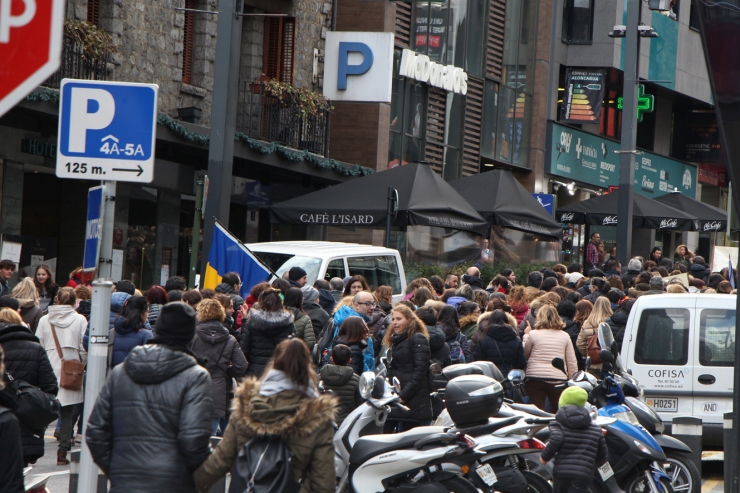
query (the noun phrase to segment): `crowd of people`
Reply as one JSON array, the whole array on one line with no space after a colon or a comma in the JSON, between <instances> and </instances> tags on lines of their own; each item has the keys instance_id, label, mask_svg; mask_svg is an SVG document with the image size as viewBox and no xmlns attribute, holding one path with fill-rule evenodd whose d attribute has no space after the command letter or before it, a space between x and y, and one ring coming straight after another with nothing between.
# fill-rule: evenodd
<instances>
[{"instance_id":1,"label":"crowd of people","mask_svg":"<svg viewBox=\"0 0 740 493\"><path fill-rule=\"evenodd\" d=\"M239 293L243 285L237 272L226 273L216 289L187 289L184 279L176 277L141 294L130 280L117 281L111 300L106 383L96 402L84 403L84 388L65 387L62 373L65 360L85 361L88 347L91 290L84 277L74 286L57 287L49 267L39 265L33 277L21 279L12 290L6 287L15 267L10 261L0 261L0 366L4 362L3 383L22 380L57 398L61 406L55 437L59 440L57 464L68 465L67 451L81 440L82 405L93 406L85 437L94 459L111 481L112 491L206 491L232 467L242 447L255 437L280 435L294 456L294 473L306 492L333 490L333 431L361 402L358 379L364 371L373 371L383 355L388 355L388 377L400 380L399 397L408 410L393 409L386 423L386 432L403 431L432 421L431 381L447 366L479 360L493 362L504 375L515 368L526 372L526 394L530 402L542 409L554 410L561 398L563 373L550 364L554 357L564 358L568 376L585 367L585 359L597 348L597 326L606 321L619 345L632 306L638 297L665 293L733 293L727 268L713 274L702 258L680 245L672 262L654 248L648 259L633 257L624 270L616 258L590 257L587 272L581 264L558 265L529 273L523 285L508 268L485 284L477 267L470 267L464 275L421 277L408 283L405 293L395 293L390 286L371 286L363 276L319 280L310 286L305 269L293 267L281 278L253 286L245 300ZM0 442L19 442L0 453L0 482L17 486L20 469L44 455L44 430L30 428L21 415L13 417L13 401L8 392L0 392ZM208 439L214 434L224 438L213 453ZM601 365L593 361L588 370L597 375Z\"/></svg>"}]
</instances>

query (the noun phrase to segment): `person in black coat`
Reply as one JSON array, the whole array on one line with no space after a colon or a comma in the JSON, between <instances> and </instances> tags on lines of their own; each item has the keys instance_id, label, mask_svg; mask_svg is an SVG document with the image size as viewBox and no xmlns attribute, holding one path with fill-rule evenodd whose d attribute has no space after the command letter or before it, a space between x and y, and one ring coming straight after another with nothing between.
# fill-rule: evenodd
<instances>
[{"instance_id":1,"label":"person in black coat","mask_svg":"<svg viewBox=\"0 0 740 493\"><path fill-rule=\"evenodd\" d=\"M388 329L383 341L390 349L388 376L391 381L395 376L400 380L401 388L399 395L401 401L410 411L405 411L395 408L391 412L386 422L386 428L389 432L397 426L398 431L405 431L416 426L428 424L432 417L432 411L429 381L429 370L431 359L428 335L425 325L406 305L398 304L392 311L391 325Z\"/></svg>"},{"instance_id":2,"label":"person in black coat","mask_svg":"<svg viewBox=\"0 0 740 493\"><path fill-rule=\"evenodd\" d=\"M508 322L506 314L500 310L494 310L489 318L489 323L485 336L481 337L476 346L474 356L476 361L489 361L495 364L505 376L513 369L526 369L527 360L525 356L522 342Z\"/></svg>"},{"instance_id":3,"label":"person in black coat","mask_svg":"<svg viewBox=\"0 0 740 493\"><path fill-rule=\"evenodd\" d=\"M258 301L259 309L252 308L249 312L247 319L243 323L239 343L248 363L247 375L261 377L277 346L280 342L295 334L295 327L292 314L285 310L277 289L271 288L261 292Z\"/></svg>"},{"instance_id":4,"label":"person in black coat","mask_svg":"<svg viewBox=\"0 0 740 493\"><path fill-rule=\"evenodd\" d=\"M333 339L332 348L336 345L345 345L350 349L351 353L350 361L348 364L353 370L355 374L361 375L364 368L364 357L363 353L368 347L368 329L367 325L361 317L351 316L342 321L337 338Z\"/></svg>"},{"instance_id":5,"label":"person in black coat","mask_svg":"<svg viewBox=\"0 0 740 493\"><path fill-rule=\"evenodd\" d=\"M39 388L46 393L56 396L58 391L58 383L45 349L39 343L38 338L31 333L29 329L19 322L20 316L10 310L0 313L0 320L6 319L0 323L0 343L5 351L5 372L1 375L7 386L9 382L8 375L17 380L23 380ZM35 463L37 459L44 455L44 430L32 430L21 421L20 430L23 449L23 461L24 467L31 463ZM14 323L7 320L14 315L18 318Z\"/></svg>"},{"instance_id":6,"label":"person in black coat","mask_svg":"<svg viewBox=\"0 0 740 493\"><path fill-rule=\"evenodd\" d=\"M196 313L190 306L180 302L172 302L163 307L157 321L157 332L147 345L135 347L123 362L111 371L99 395L88 421L85 438L94 461L106 474L111 484L110 493L128 492L157 493L168 491L196 493L193 472L207 459L211 452L210 440L214 410L210 377L207 369L200 366L188 348L196 332Z\"/></svg>"},{"instance_id":7,"label":"person in black coat","mask_svg":"<svg viewBox=\"0 0 740 493\"><path fill-rule=\"evenodd\" d=\"M317 339L319 334L330 318L329 314L323 309L319 303L319 291L310 286L306 285L301 289L303 293L303 310L308 315L311 320L315 336Z\"/></svg>"},{"instance_id":8,"label":"person in black coat","mask_svg":"<svg viewBox=\"0 0 740 493\"><path fill-rule=\"evenodd\" d=\"M440 369L448 366L452 364L450 356L450 349L445 340L445 332L435 326L437 317L436 311L431 307L425 306L417 309L415 313L420 320L425 324L429 337L429 342L431 354L431 361L440 365Z\"/></svg>"},{"instance_id":9,"label":"person in black coat","mask_svg":"<svg viewBox=\"0 0 740 493\"><path fill-rule=\"evenodd\" d=\"M630 312L635 301L634 299L629 299L622 304L618 310L614 311L611 317L604 321L610 326L614 339L617 343L621 351L622 341L623 343L624 332Z\"/></svg>"},{"instance_id":10,"label":"person in black coat","mask_svg":"<svg viewBox=\"0 0 740 493\"><path fill-rule=\"evenodd\" d=\"M7 406L8 400L4 395L0 395L0 444L0 488L3 492L12 493L25 493L23 473L23 455L19 422L17 418ZM3 348L0 344L0 374L4 374L5 370ZM0 394L5 384L0 379Z\"/></svg>"},{"instance_id":11,"label":"person in black coat","mask_svg":"<svg viewBox=\"0 0 740 493\"><path fill-rule=\"evenodd\" d=\"M579 370L585 370L585 357L581 354L576 345L578 336L580 332L580 325L574 320L577 311L576 306L572 301L565 300L558 303L556 310L565 324L564 331L567 332L571 339L575 353L578 367Z\"/></svg>"},{"instance_id":12,"label":"person in black coat","mask_svg":"<svg viewBox=\"0 0 740 493\"><path fill-rule=\"evenodd\" d=\"M541 455L540 462L544 465L555 456L553 472L554 484L552 493L566 493L570 491L587 491L597 467L607 461L607 450L606 441L600 427L592 423L589 411L583 407L587 399L586 391L578 387L570 387L562 393L556 418L550 425L550 438Z\"/></svg>"},{"instance_id":13,"label":"person in black coat","mask_svg":"<svg viewBox=\"0 0 740 493\"><path fill-rule=\"evenodd\" d=\"M360 405L362 404L363 400L359 392L359 377L352 369L349 365L351 356L350 348L344 345L339 344L332 347L331 363L323 367L320 372L320 379L325 389L330 391L336 396L339 406L335 420L336 424L340 426L346 417Z\"/></svg>"}]
</instances>

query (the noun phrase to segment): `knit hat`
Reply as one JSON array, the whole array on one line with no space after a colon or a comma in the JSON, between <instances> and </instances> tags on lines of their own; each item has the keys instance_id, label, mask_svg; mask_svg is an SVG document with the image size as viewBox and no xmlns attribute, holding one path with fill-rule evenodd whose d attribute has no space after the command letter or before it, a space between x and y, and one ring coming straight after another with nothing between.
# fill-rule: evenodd
<instances>
[{"instance_id":1,"label":"knit hat","mask_svg":"<svg viewBox=\"0 0 740 493\"><path fill-rule=\"evenodd\" d=\"M663 282L662 277L658 276L654 276L650 278L649 283L650 288L663 288L664 286Z\"/></svg>"},{"instance_id":2,"label":"knit hat","mask_svg":"<svg viewBox=\"0 0 740 493\"><path fill-rule=\"evenodd\" d=\"M160 344L177 348L184 348L191 342L195 335L197 320L195 310L190 306L181 302L172 302L163 306L160 310L157 320L155 335L150 341L151 343Z\"/></svg>"},{"instance_id":3,"label":"knit hat","mask_svg":"<svg viewBox=\"0 0 740 493\"><path fill-rule=\"evenodd\" d=\"M566 388L562 393L558 404L560 408L567 405L573 405L577 406L582 407L586 404L588 398L588 394L585 390L581 388L576 386Z\"/></svg>"},{"instance_id":4,"label":"knit hat","mask_svg":"<svg viewBox=\"0 0 740 493\"><path fill-rule=\"evenodd\" d=\"M306 276L307 276L307 274L305 270L300 267L296 266L293 266L289 271L289 280L292 281L297 281Z\"/></svg>"},{"instance_id":5,"label":"knit hat","mask_svg":"<svg viewBox=\"0 0 740 493\"><path fill-rule=\"evenodd\" d=\"M307 284L301 288L303 295L303 301L312 301L316 299L319 295L318 290L311 286Z\"/></svg>"},{"instance_id":6,"label":"knit hat","mask_svg":"<svg viewBox=\"0 0 740 493\"><path fill-rule=\"evenodd\" d=\"M584 275L579 272L571 272L573 273L569 273L564 276L567 282L571 282L572 283L577 284L580 279L584 277Z\"/></svg>"}]
</instances>

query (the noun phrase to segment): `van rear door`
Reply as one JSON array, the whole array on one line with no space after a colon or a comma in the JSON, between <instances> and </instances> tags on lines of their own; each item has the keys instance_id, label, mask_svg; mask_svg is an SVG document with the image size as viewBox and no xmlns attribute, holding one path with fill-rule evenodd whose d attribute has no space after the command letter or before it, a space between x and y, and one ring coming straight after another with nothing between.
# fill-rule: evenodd
<instances>
[{"instance_id":1,"label":"van rear door","mask_svg":"<svg viewBox=\"0 0 740 493\"><path fill-rule=\"evenodd\" d=\"M696 305L698 328L695 337L697 350L693 379L694 401L692 415L700 418L706 423L722 424L723 413L732 411L734 351L736 342L734 297L726 303L719 304L716 299L703 299L698 295Z\"/></svg>"},{"instance_id":2,"label":"van rear door","mask_svg":"<svg viewBox=\"0 0 740 493\"><path fill-rule=\"evenodd\" d=\"M641 304L638 299L639 310L634 319L627 354L627 368L632 369L633 374L644 387L646 402L656 410L664 421L671 422L674 416L680 415L684 416L692 414L692 374L694 341L691 335L693 312L693 306L687 306L687 300L664 298L660 295L650 296L649 303ZM654 303L652 298L661 299L659 304Z\"/></svg>"}]
</instances>

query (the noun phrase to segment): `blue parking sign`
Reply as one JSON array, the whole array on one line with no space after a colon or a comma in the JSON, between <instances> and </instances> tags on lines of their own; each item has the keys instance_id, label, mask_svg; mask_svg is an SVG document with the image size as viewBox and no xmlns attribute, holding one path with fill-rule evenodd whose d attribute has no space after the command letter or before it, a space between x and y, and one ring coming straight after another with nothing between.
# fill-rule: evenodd
<instances>
[{"instance_id":1,"label":"blue parking sign","mask_svg":"<svg viewBox=\"0 0 740 493\"><path fill-rule=\"evenodd\" d=\"M153 178L157 109L158 86L154 84L144 84L64 79L61 84L56 175L62 178L139 182L150 183Z\"/></svg>"},{"instance_id":2,"label":"blue parking sign","mask_svg":"<svg viewBox=\"0 0 740 493\"><path fill-rule=\"evenodd\" d=\"M100 256L100 248L102 233L102 223L104 186L89 188L88 195L88 200L83 262L83 270L87 272L96 270L98 265L98 260Z\"/></svg>"}]
</instances>

